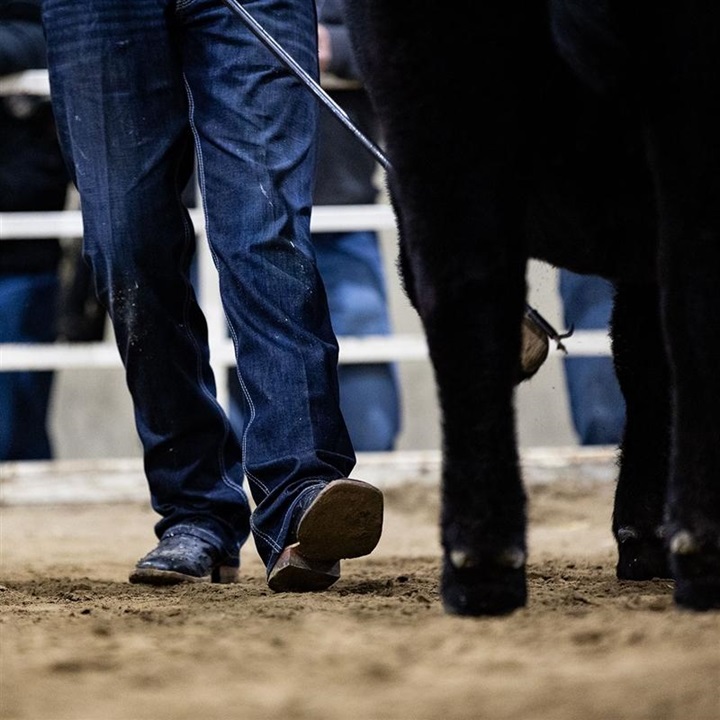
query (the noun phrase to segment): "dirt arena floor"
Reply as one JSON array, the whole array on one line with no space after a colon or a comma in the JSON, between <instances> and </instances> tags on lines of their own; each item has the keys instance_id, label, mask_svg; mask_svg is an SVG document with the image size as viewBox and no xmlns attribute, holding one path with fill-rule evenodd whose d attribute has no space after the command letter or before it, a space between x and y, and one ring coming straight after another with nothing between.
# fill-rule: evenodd
<instances>
[{"instance_id":1,"label":"dirt arena floor","mask_svg":"<svg viewBox=\"0 0 720 720\"><path fill-rule=\"evenodd\" d=\"M145 502L0 506L0 717L4 720L568 720L720 720L720 613L693 614L673 608L671 582L620 583L614 578L614 549L609 529L613 484L605 479L566 478L529 485L531 523L528 607L504 618L469 619L444 615L438 595L437 487L430 482L409 483L387 488L385 530L380 544L371 557L343 562L343 577L329 592L303 595L274 594L265 586L263 570L251 545L244 550L241 582L231 586L197 585L168 588L137 587L126 583L129 567L154 544L153 515Z\"/></svg>"}]
</instances>

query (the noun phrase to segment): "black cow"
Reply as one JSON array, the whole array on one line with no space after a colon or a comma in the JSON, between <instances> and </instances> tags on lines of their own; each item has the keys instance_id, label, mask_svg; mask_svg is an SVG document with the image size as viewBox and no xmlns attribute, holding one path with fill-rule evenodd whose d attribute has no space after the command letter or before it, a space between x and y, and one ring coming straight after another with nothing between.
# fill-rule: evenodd
<instances>
[{"instance_id":1,"label":"black cow","mask_svg":"<svg viewBox=\"0 0 720 720\"><path fill-rule=\"evenodd\" d=\"M446 612L464 615L504 614L526 604L526 500L518 462L513 398L530 256L583 273L599 273L613 282L616 292L611 332L614 361L627 405L627 426L622 444L612 526L618 548L617 576L622 579L674 578L676 604L697 610L720 607L720 74L720 4L715 0L549 0L495 0L442 4L420 0L350 0L346 3L352 33L372 99L381 118L390 165L389 190L398 220L401 273L408 296L422 319L435 373L442 419L443 449L441 532L443 553L441 592Z\"/></svg>"}]
</instances>

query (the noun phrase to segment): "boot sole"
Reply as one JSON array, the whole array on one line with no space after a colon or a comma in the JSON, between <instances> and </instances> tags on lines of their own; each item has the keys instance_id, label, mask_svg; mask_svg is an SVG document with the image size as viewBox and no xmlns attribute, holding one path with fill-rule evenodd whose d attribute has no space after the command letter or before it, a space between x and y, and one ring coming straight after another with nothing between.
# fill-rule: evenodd
<instances>
[{"instance_id":1,"label":"boot sole","mask_svg":"<svg viewBox=\"0 0 720 720\"><path fill-rule=\"evenodd\" d=\"M238 582L239 573L238 568L229 566L220 566L212 570L212 575L198 577L173 571L147 567L134 569L129 576L129 582L135 584L144 584L158 586L174 585L184 583L210 582L224 584Z\"/></svg>"},{"instance_id":2,"label":"boot sole","mask_svg":"<svg viewBox=\"0 0 720 720\"><path fill-rule=\"evenodd\" d=\"M285 548L268 577L268 587L277 592L323 591L333 584L340 578L340 559L360 557L369 554L376 546L381 536L383 520L383 495L377 488L365 482L348 479L341 479L332 482L321 491L302 517L297 530L298 542Z\"/></svg>"},{"instance_id":3,"label":"boot sole","mask_svg":"<svg viewBox=\"0 0 720 720\"><path fill-rule=\"evenodd\" d=\"M339 479L328 484L318 495L302 517L297 530L297 551L307 559L325 561L359 557L369 554L376 547L382 533L383 515L383 496L380 490L365 482L349 479Z\"/></svg>"}]
</instances>

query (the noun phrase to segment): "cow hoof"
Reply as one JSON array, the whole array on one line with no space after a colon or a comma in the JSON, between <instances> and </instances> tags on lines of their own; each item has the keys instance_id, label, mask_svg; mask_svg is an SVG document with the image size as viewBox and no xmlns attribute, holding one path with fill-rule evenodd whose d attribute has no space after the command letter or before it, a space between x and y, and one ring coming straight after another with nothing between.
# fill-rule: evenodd
<instances>
[{"instance_id":1,"label":"cow hoof","mask_svg":"<svg viewBox=\"0 0 720 720\"><path fill-rule=\"evenodd\" d=\"M618 560L616 571L618 579L623 580L642 581L657 578L671 578L671 573L667 557L667 551L661 538L644 539L640 538L627 538L618 541Z\"/></svg>"},{"instance_id":2,"label":"cow hoof","mask_svg":"<svg viewBox=\"0 0 720 720\"><path fill-rule=\"evenodd\" d=\"M690 610L701 611L720 609L720 575L713 578L676 578L674 600L677 606Z\"/></svg>"},{"instance_id":3,"label":"cow hoof","mask_svg":"<svg viewBox=\"0 0 720 720\"><path fill-rule=\"evenodd\" d=\"M510 553L509 562L485 564L465 563L458 567L457 554L451 559L446 555L443 561L441 584L441 595L444 609L448 614L467 616L483 616L508 614L526 605L527 599L526 579L524 562L518 563L519 553Z\"/></svg>"},{"instance_id":4,"label":"cow hoof","mask_svg":"<svg viewBox=\"0 0 720 720\"><path fill-rule=\"evenodd\" d=\"M673 536L670 542L670 561L675 581L674 601L678 606L692 610L701 611L720 609L720 545L716 543L712 548L703 547L686 531L682 530Z\"/></svg>"}]
</instances>

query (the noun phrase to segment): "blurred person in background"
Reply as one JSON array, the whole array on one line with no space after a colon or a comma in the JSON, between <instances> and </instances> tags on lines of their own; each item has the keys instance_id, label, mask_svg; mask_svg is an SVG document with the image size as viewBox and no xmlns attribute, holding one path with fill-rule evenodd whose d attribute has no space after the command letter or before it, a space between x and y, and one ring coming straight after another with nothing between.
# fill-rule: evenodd
<instances>
[{"instance_id":1,"label":"blurred person in background","mask_svg":"<svg viewBox=\"0 0 720 720\"><path fill-rule=\"evenodd\" d=\"M617 445L621 441L625 422L625 403L610 356L587 357L570 357L563 359L572 423L580 445ZM613 303L613 287L606 279L591 275L580 275L561 268L559 280L559 290L563 307L565 327L573 326L577 330L597 330L608 331Z\"/></svg>"},{"instance_id":2,"label":"blurred person in background","mask_svg":"<svg viewBox=\"0 0 720 720\"><path fill-rule=\"evenodd\" d=\"M392 331L383 263L379 239L375 230L312 233L318 267L327 292L332 325L337 336L389 335ZM401 423L400 392L396 366L391 363L344 364L339 365L340 399L341 408L355 451L389 451L394 449ZM321 105L318 156L313 205L355 205L375 203L379 193L375 178L378 167L374 158L349 130L325 107ZM322 86L361 132L375 142L379 140L379 127L366 92L363 88L344 19L343 0L320 0L316 3L318 12L318 51ZM242 427L242 416L237 403L240 388L235 373L229 372L231 420L236 428Z\"/></svg>"},{"instance_id":3,"label":"blurred person in background","mask_svg":"<svg viewBox=\"0 0 720 720\"><path fill-rule=\"evenodd\" d=\"M45 97L22 95L0 95L0 212L29 211L56 211L64 209L70 180L58 144L50 101ZM56 339L56 315L60 282L59 271L62 249L58 238L0 240L0 343L49 343ZM52 459L53 449L47 425L53 377L52 371L0 372L0 461ZM0 76L46 67L46 50L40 16L40 0L0 0Z\"/></svg>"}]
</instances>

